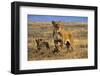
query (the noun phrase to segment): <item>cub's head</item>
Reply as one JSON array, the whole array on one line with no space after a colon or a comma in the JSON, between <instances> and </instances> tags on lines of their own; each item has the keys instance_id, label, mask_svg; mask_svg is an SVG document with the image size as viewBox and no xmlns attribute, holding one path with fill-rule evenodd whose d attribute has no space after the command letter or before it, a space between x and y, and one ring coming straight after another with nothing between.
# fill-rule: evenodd
<instances>
[{"instance_id":1,"label":"cub's head","mask_svg":"<svg viewBox=\"0 0 100 76\"><path fill-rule=\"evenodd\" d=\"M38 46L39 45L41 44L43 40L41 39L37 39L35 40Z\"/></svg>"}]
</instances>

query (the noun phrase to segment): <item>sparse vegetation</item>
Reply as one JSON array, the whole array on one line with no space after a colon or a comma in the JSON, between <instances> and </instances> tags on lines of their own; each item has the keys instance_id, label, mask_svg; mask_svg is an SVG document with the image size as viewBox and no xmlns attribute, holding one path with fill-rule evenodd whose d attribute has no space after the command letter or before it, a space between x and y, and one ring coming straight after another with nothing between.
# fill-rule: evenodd
<instances>
[{"instance_id":1,"label":"sparse vegetation","mask_svg":"<svg viewBox=\"0 0 100 76\"><path fill-rule=\"evenodd\" d=\"M87 23L71 22L73 23L69 22L71 23L65 22L64 24L65 30L69 30L73 32L72 34L74 38L74 44L73 42L74 48L74 50L72 51L68 51L65 46L64 49L62 51L55 53L52 52L54 49L53 34L52 36L53 31L53 27L51 22L30 22L32 23L28 23L28 59L29 61L36 60L48 60L63 59L77 59L88 58L88 39L87 41L88 32ZM42 50L37 50L37 45L35 41L37 39L38 39L41 38L45 40L47 41L45 42L48 42L50 46L50 48L48 51L46 48L40 49Z\"/></svg>"}]
</instances>

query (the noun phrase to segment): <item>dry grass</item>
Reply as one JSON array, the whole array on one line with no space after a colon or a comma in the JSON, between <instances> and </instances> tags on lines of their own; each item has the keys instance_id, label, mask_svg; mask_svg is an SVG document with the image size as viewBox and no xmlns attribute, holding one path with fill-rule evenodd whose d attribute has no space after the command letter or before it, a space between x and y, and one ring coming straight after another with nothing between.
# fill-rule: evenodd
<instances>
[{"instance_id":1,"label":"dry grass","mask_svg":"<svg viewBox=\"0 0 100 76\"><path fill-rule=\"evenodd\" d=\"M64 47L64 49L57 53L53 53L52 51L54 50L54 46L52 32L53 34L53 27L51 23L52 22L32 22L34 23L29 23L28 26L28 59L29 61L34 60L48 60L63 59L77 59L88 58L88 51L87 46L88 48L87 31L87 24L85 23L67 23L63 24L65 25L65 29L67 30L74 31L76 32L73 32L74 42L73 41L74 49L73 51L68 51L66 47ZM46 48L42 48L39 52L39 50L37 50L36 45L37 47L35 40L36 39L38 38L41 38L47 40L45 41L49 42L50 48L48 51Z\"/></svg>"}]
</instances>

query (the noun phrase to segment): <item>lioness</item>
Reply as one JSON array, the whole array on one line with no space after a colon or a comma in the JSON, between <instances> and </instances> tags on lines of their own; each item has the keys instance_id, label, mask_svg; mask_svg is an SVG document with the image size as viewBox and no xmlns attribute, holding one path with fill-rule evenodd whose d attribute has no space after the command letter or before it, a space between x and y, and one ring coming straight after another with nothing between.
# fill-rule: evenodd
<instances>
[{"instance_id":1,"label":"lioness","mask_svg":"<svg viewBox=\"0 0 100 76\"><path fill-rule=\"evenodd\" d=\"M72 47L73 39L71 32L64 29L64 24L62 22L58 22L52 21L53 26L56 31L56 35L55 33L56 36L57 34L56 39L60 40L58 39L62 40L63 44L61 42L61 47L62 49L65 44L68 50L70 50L68 49L73 50L73 45ZM55 39L54 38L54 40L55 40Z\"/></svg>"},{"instance_id":2,"label":"lioness","mask_svg":"<svg viewBox=\"0 0 100 76\"><path fill-rule=\"evenodd\" d=\"M62 39L60 35L57 31L58 31L58 26L57 22L53 21L52 22L54 28L53 29L53 35L54 43L55 47L53 52L57 52L61 50L63 48L61 48L63 44L63 43Z\"/></svg>"}]
</instances>

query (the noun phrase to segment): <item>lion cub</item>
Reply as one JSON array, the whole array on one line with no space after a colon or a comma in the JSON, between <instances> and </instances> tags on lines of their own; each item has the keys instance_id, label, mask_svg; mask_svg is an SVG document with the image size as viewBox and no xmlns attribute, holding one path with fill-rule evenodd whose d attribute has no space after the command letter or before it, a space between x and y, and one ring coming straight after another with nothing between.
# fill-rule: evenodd
<instances>
[{"instance_id":1,"label":"lion cub","mask_svg":"<svg viewBox=\"0 0 100 76\"><path fill-rule=\"evenodd\" d=\"M37 49L40 50L45 47L48 49L50 49L49 45L50 44L42 39L36 39Z\"/></svg>"}]
</instances>

